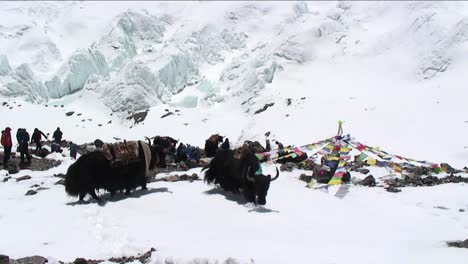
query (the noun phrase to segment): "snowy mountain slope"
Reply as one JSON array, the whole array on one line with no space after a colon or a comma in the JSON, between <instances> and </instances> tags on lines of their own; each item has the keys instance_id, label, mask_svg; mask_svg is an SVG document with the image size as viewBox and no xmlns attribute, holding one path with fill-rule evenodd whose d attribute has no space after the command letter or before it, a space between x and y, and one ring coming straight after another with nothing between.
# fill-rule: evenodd
<instances>
[{"instance_id":1,"label":"snowy mountain slope","mask_svg":"<svg viewBox=\"0 0 468 264\"><path fill-rule=\"evenodd\" d=\"M101 3L60 3L7 4L2 10L5 15L0 53L9 55L16 65L27 62L32 69L34 82L44 83L46 88L39 86L35 94L27 89L19 93L32 101L35 97L56 98L87 88L95 90L107 97L108 93L112 99L104 102L115 111L125 111L129 105L117 103L124 101L135 103L134 110L141 110L162 102L168 103L172 95L195 81L202 80L207 68L225 68L221 72L212 77L220 96L246 94L246 100L272 82L276 71L289 63L302 64L320 58L329 59L339 57L358 59L363 57L374 56L391 52L404 62L401 71L413 80L429 79L444 71L455 58L457 51L466 41L466 19L464 10L468 7L463 3L349 3L345 2L333 3L298 2L284 3L220 3L196 2L163 4L159 3L144 4L140 3L112 3L111 12L98 12L106 7ZM150 69L125 65L144 63ZM22 15L25 19L11 19L12 13ZM8 96L13 96L18 94L8 90L1 93ZM196 16L208 10L211 16ZM121 92L123 85L133 92ZM81 40L84 30L88 36L85 41ZM143 94L149 98L144 100L137 94ZM78 39L77 43L70 43L70 39ZM96 82L87 85L89 79Z\"/></svg>"}]
</instances>

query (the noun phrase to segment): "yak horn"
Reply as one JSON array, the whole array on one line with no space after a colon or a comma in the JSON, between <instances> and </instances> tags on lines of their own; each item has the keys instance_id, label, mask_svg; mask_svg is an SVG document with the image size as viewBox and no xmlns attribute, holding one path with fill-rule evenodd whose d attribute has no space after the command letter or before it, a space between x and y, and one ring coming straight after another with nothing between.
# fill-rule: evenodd
<instances>
[{"instance_id":1,"label":"yak horn","mask_svg":"<svg viewBox=\"0 0 468 264\"><path fill-rule=\"evenodd\" d=\"M247 169L246 175L246 179L251 182L255 182L255 178L250 177L249 175L250 169L250 165Z\"/></svg>"},{"instance_id":2,"label":"yak horn","mask_svg":"<svg viewBox=\"0 0 468 264\"><path fill-rule=\"evenodd\" d=\"M145 136L145 139L149 140L148 141L149 146L152 147L150 138L149 138Z\"/></svg>"},{"instance_id":3,"label":"yak horn","mask_svg":"<svg viewBox=\"0 0 468 264\"><path fill-rule=\"evenodd\" d=\"M279 174L279 172L277 166L276 169L276 176L273 178L272 178L270 182L275 181L277 178L278 180Z\"/></svg>"}]
</instances>

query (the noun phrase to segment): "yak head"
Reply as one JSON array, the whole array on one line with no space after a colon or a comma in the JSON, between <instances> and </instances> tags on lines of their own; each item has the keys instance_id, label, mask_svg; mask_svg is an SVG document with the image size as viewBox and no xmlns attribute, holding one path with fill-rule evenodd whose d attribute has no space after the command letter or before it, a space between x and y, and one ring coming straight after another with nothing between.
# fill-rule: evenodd
<instances>
[{"instance_id":1,"label":"yak head","mask_svg":"<svg viewBox=\"0 0 468 264\"><path fill-rule=\"evenodd\" d=\"M273 179L270 175L266 175L260 174L253 177L249 176L248 172L246 176L247 180L253 184L254 188L255 195L257 199L257 203L261 205L265 205L266 203L266 198L270 185L271 182L276 180L279 176L279 172L277 167L276 169L276 175Z\"/></svg>"}]
</instances>

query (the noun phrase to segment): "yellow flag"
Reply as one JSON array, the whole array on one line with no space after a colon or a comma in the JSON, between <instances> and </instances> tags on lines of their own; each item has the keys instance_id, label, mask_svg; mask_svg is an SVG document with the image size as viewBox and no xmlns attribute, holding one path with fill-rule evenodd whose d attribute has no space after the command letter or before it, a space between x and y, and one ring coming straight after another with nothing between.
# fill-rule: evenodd
<instances>
[{"instance_id":1,"label":"yellow flag","mask_svg":"<svg viewBox=\"0 0 468 264\"><path fill-rule=\"evenodd\" d=\"M376 163L376 159L372 158L369 157L367 160L367 164L370 165L375 165Z\"/></svg>"}]
</instances>

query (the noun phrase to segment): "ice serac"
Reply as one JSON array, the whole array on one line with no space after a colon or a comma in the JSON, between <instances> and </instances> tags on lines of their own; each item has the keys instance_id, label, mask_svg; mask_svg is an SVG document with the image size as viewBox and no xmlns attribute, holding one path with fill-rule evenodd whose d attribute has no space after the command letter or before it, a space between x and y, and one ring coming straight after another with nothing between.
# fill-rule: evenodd
<instances>
[{"instance_id":1,"label":"ice serac","mask_svg":"<svg viewBox=\"0 0 468 264\"><path fill-rule=\"evenodd\" d=\"M161 104L159 99L161 96L159 88L162 84L158 79L151 71L149 67L140 61L132 61L125 65L118 74L119 78L99 83L96 89L101 95L103 102L114 111L134 111L148 108L151 106Z\"/></svg>"},{"instance_id":2,"label":"ice serac","mask_svg":"<svg viewBox=\"0 0 468 264\"><path fill-rule=\"evenodd\" d=\"M5 76L9 74L11 72L11 68L7 58L5 55L0 55L0 76Z\"/></svg>"},{"instance_id":3,"label":"ice serac","mask_svg":"<svg viewBox=\"0 0 468 264\"><path fill-rule=\"evenodd\" d=\"M125 61L134 57L139 53L138 50L146 51L149 50L153 50L153 45L161 43L167 27L171 23L172 19L168 16L165 16L158 18L152 16L131 11L128 11L118 16L110 29L99 41L96 45L108 61L110 70L119 70Z\"/></svg>"},{"instance_id":4,"label":"ice serac","mask_svg":"<svg viewBox=\"0 0 468 264\"><path fill-rule=\"evenodd\" d=\"M116 77L99 85L97 89L102 96L105 103L108 106L114 111L122 111L131 110L135 111L145 109L163 102L168 102L173 94L183 90L189 82L191 83L198 78L198 66L193 58L187 53L180 52L150 60L134 60L127 63L116 75Z\"/></svg>"},{"instance_id":5,"label":"ice serac","mask_svg":"<svg viewBox=\"0 0 468 264\"><path fill-rule=\"evenodd\" d=\"M73 93L82 89L90 76L94 74L102 76L107 76L109 73L109 69L105 57L97 50L90 49L86 50L83 49L76 52L69 58L67 63L61 67L55 76L50 80L45 83L49 93L52 98L57 98Z\"/></svg>"},{"instance_id":6,"label":"ice serac","mask_svg":"<svg viewBox=\"0 0 468 264\"><path fill-rule=\"evenodd\" d=\"M7 77L4 85L0 87L0 94L4 96L11 97L18 97L28 101L38 103L42 102L47 98L47 94L46 90L44 86L41 82L37 81L31 69L28 64L22 64L15 69Z\"/></svg>"}]
</instances>

